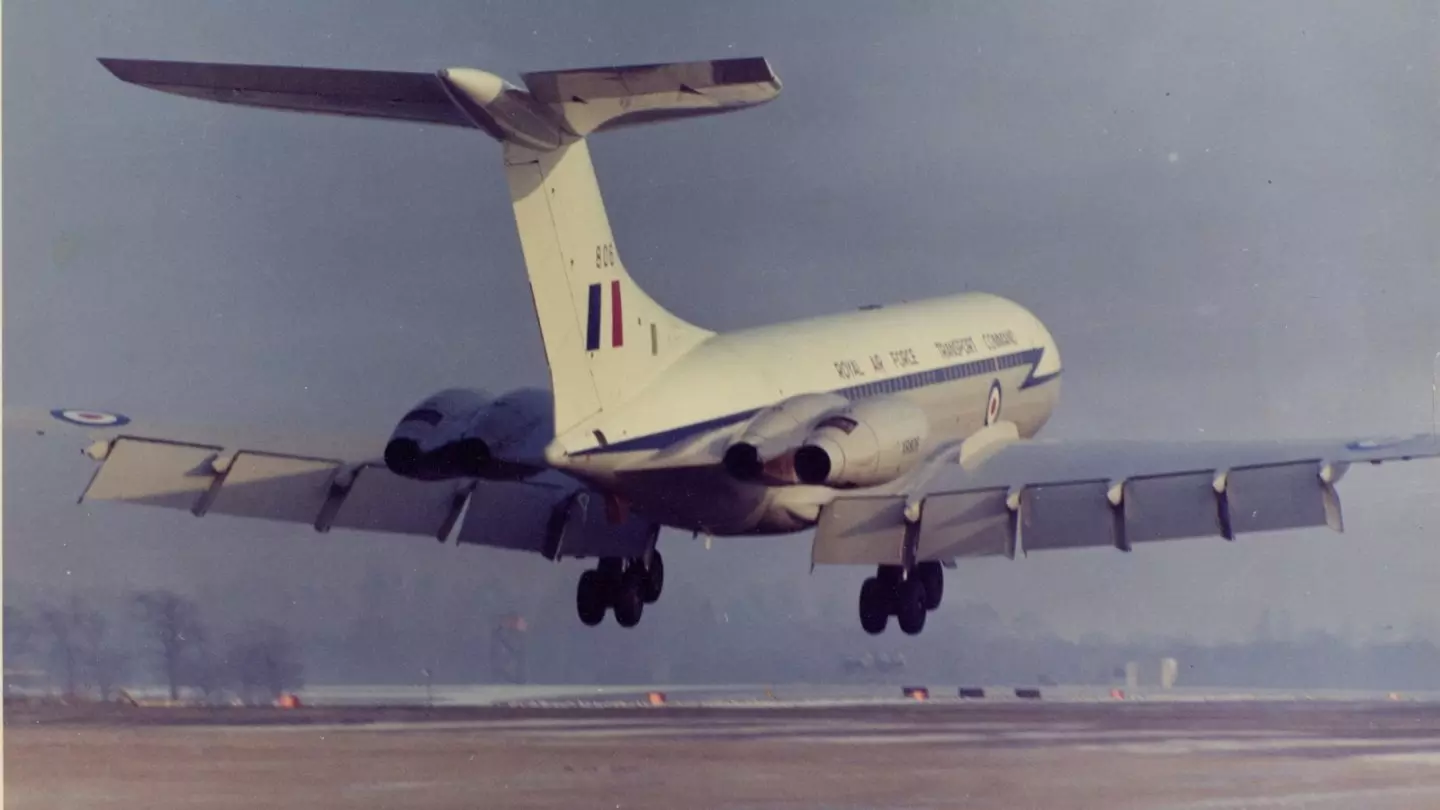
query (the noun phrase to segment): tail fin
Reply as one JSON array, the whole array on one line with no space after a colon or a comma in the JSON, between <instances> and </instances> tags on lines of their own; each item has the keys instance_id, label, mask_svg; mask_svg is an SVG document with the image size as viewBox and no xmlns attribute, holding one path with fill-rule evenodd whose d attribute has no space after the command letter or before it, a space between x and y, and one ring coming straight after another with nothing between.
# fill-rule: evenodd
<instances>
[{"instance_id":1,"label":"tail fin","mask_svg":"<svg viewBox=\"0 0 1440 810\"><path fill-rule=\"evenodd\" d=\"M644 293L627 274L616 250L585 140L581 140L551 151L539 152L507 144L504 155L514 212L552 381L557 435L604 409L628 401L669 363L712 334L671 314Z\"/></svg>"},{"instance_id":2,"label":"tail fin","mask_svg":"<svg viewBox=\"0 0 1440 810\"><path fill-rule=\"evenodd\" d=\"M715 114L762 104L778 96L781 85L764 59L753 58L532 73L524 74L525 91L483 71L459 68L432 74L221 64L102 59L102 64L121 80L171 93L225 103L311 113L413 121L480 129L502 143L513 207L554 387L556 434L633 397L665 367L711 334L672 315L643 293L625 271L614 242L585 140L592 133L647 123Z\"/></svg>"},{"instance_id":3,"label":"tail fin","mask_svg":"<svg viewBox=\"0 0 1440 810\"><path fill-rule=\"evenodd\" d=\"M644 293L627 274L612 234L585 138L590 133L637 124L730 111L770 100L780 87L763 58L525 74L528 93L507 86L491 75L461 68L440 74L457 105L504 144L505 166L517 225L552 378L557 435L597 413L630 400L669 364L712 334L673 315Z\"/></svg>"}]
</instances>

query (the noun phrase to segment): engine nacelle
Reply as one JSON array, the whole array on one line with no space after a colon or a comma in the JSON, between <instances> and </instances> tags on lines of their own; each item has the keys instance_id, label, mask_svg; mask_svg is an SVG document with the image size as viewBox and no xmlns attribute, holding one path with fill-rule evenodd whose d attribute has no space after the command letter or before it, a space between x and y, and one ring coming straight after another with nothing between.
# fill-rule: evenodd
<instances>
[{"instance_id":1,"label":"engine nacelle","mask_svg":"<svg viewBox=\"0 0 1440 810\"><path fill-rule=\"evenodd\" d=\"M723 460L726 470L738 480L747 481L757 480L765 476L767 465L793 450L813 428L816 421L828 413L841 411L849 403L842 395L831 393L799 394L763 410L754 416L740 437L727 448Z\"/></svg>"},{"instance_id":2,"label":"engine nacelle","mask_svg":"<svg viewBox=\"0 0 1440 810\"><path fill-rule=\"evenodd\" d=\"M861 401L821 419L796 452L794 461L796 474L803 483L828 485L838 487L860 487L878 485L892 480L913 468L922 459L922 450L928 435L928 421L920 407L897 397L884 397Z\"/></svg>"},{"instance_id":3,"label":"engine nacelle","mask_svg":"<svg viewBox=\"0 0 1440 810\"><path fill-rule=\"evenodd\" d=\"M534 465L517 462L531 456L548 439L554 406L546 392L522 388L496 399L476 389L447 389L423 400L400 420L385 447L384 458L387 468L398 475L421 480L441 480L453 478L481 478L503 480L522 478L534 472Z\"/></svg>"}]
</instances>

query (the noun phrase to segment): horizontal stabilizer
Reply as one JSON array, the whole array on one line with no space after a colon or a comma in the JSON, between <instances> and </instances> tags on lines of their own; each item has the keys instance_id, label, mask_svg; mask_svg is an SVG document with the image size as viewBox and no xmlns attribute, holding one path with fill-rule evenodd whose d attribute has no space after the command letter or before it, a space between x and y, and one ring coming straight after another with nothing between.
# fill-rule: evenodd
<instances>
[{"instance_id":1,"label":"horizontal stabilizer","mask_svg":"<svg viewBox=\"0 0 1440 810\"><path fill-rule=\"evenodd\" d=\"M297 112L399 120L480 129L498 140L546 152L596 131L631 125L726 112L763 103L777 97L781 84L763 57L526 73L523 77L528 93L489 73L467 67L425 73L102 58L100 63L122 81L168 93L223 103Z\"/></svg>"},{"instance_id":2,"label":"horizontal stabilizer","mask_svg":"<svg viewBox=\"0 0 1440 810\"><path fill-rule=\"evenodd\" d=\"M401 120L472 128L476 126L451 100L440 78L434 74L273 66L118 59L103 58L99 62L122 81L168 93L229 104L299 112Z\"/></svg>"},{"instance_id":3,"label":"horizontal stabilizer","mask_svg":"<svg viewBox=\"0 0 1440 810\"><path fill-rule=\"evenodd\" d=\"M533 99L556 110L571 132L580 135L637 124L721 113L758 105L777 98L782 86L765 58L733 59L526 73L521 76Z\"/></svg>"}]
</instances>

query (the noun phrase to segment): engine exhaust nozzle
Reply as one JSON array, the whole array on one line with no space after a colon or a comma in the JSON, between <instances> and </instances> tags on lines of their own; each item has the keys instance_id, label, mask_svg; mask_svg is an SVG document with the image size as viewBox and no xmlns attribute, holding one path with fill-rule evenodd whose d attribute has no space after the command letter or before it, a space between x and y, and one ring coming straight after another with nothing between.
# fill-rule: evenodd
<instances>
[{"instance_id":1,"label":"engine exhaust nozzle","mask_svg":"<svg viewBox=\"0 0 1440 810\"><path fill-rule=\"evenodd\" d=\"M726 451L723 458L723 464L728 473L737 480L744 481L753 481L759 478L764 468L764 464L756 447L748 443L740 442L729 447Z\"/></svg>"}]
</instances>

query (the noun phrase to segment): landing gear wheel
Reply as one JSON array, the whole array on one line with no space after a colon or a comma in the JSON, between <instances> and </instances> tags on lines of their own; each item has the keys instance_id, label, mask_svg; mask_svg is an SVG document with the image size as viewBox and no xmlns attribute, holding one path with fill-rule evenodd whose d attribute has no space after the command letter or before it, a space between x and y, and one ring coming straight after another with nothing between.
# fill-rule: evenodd
<instances>
[{"instance_id":1,"label":"landing gear wheel","mask_svg":"<svg viewBox=\"0 0 1440 810\"><path fill-rule=\"evenodd\" d=\"M900 629L908 635L917 635L923 630L927 616L924 587L918 577L912 576L898 583L895 588L895 612Z\"/></svg>"},{"instance_id":2,"label":"landing gear wheel","mask_svg":"<svg viewBox=\"0 0 1440 810\"><path fill-rule=\"evenodd\" d=\"M923 586L924 592L923 604L927 611L932 611L938 608L942 600L944 588L944 575L942 565L938 562L931 561L919 563L916 568L916 577Z\"/></svg>"},{"instance_id":3,"label":"landing gear wheel","mask_svg":"<svg viewBox=\"0 0 1440 810\"><path fill-rule=\"evenodd\" d=\"M891 591L886 584L874 577L865 580L860 591L859 606L860 621L863 629L871 635L878 635L884 631L888 622Z\"/></svg>"},{"instance_id":4,"label":"landing gear wheel","mask_svg":"<svg viewBox=\"0 0 1440 810\"><path fill-rule=\"evenodd\" d=\"M664 565L662 556L658 550L651 550L649 563L645 570L643 599L646 604L652 604L656 602L663 591L664 579Z\"/></svg>"},{"instance_id":5,"label":"landing gear wheel","mask_svg":"<svg viewBox=\"0 0 1440 810\"><path fill-rule=\"evenodd\" d=\"M645 573L643 567L632 565L621 576L613 594L613 608L616 621L623 627L629 628L637 625L643 613L644 601Z\"/></svg>"},{"instance_id":6,"label":"landing gear wheel","mask_svg":"<svg viewBox=\"0 0 1440 810\"><path fill-rule=\"evenodd\" d=\"M577 589L577 611L582 622L588 626L596 626L602 622L609 604L609 596L606 579L596 570L587 570L580 577Z\"/></svg>"}]
</instances>

